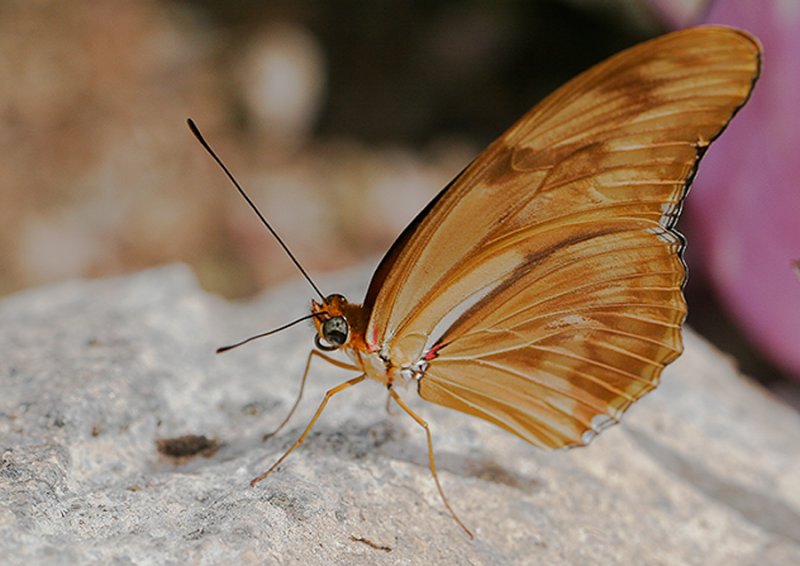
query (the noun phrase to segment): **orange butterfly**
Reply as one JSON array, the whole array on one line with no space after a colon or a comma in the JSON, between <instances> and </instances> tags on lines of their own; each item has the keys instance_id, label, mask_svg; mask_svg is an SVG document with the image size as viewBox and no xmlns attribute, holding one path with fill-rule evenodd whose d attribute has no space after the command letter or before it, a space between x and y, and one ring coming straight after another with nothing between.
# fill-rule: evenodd
<instances>
[{"instance_id":1,"label":"orange butterfly","mask_svg":"<svg viewBox=\"0 0 800 566\"><path fill-rule=\"evenodd\" d=\"M363 305L353 304L338 294L324 296L302 271L323 300L311 302L317 349L310 352L301 384L301 394L313 356L359 373L328 392L302 435L271 468L251 482L253 486L271 473L305 438L332 396L370 377L385 384L392 399L426 431L431 472L447 511L471 537L447 501L437 476L429 427L397 394L394 385L413 381L423 399L485 419L542 448L560 448L587 444L602 429L619 421L626 408L657 385L662 370L682 352L681 325L685 317L683 239L674 227L701 156L748 98L760 69L760 48L757 40L743 31L709 25L672 33L630 48L591 68L550 95L509 129L433 199L393 244L374 274ZM340 361L322 352L344 350L351 362ZM190 121L194 133L233 179ZM277 235L237 184L240 191L277 239Z\"/></svg>"}]
</instances>

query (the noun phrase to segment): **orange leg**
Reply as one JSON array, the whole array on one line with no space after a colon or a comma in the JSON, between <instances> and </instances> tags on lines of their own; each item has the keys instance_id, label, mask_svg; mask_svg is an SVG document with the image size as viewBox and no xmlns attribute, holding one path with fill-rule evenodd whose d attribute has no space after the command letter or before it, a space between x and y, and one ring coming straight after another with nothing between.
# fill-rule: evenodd
<instances>
[{"instance_id":1,"label":"orange leg","mask_svg":"<svg viewBox=\"0 0 800 566\"><path fill-rule=\"evenodd\" d=\"M263 442L275 435L286 425L293 415L299 404L303 395L307 376L309 372L311 361L314 355L319 357L338 367L357 371L359 369L356 366L342 362L326 355L316 350L311 350L308 355L297 398L284 420L272 431L263 435L262 440Z\"/></svg>"},{"instance_id":2,"label":"orange leg","mask_svg":"<svg viewBox=\"0 0 800 566\"><path fill-rule=\"evenodd\" d=\"M441 498L447 510L455 521L466 533L470 538L474 538L472 532L465 526L452 509L442 488L437 474L432 443L432 439L428 423L411 410L411 409L398 395L390 385L388 389L391 396L399 406L421 426L425 431L427 438L429 461L429 466L431 471Z\"/></svg>"},{"instance_id":3,"label":"orange leg","mask_svg":"<svg viewBox=\"0 0 800 566\"><path fill-rule=\"evenodd\" d=\"M302 444L311 430L332 396L366 379L366 375L362 374L339 385L327 391L323 400L317 410L312 419L296 442L265 472L252 480L249 485L254 486L269 475L298 447Z\"/></svg>"}]
</instances>

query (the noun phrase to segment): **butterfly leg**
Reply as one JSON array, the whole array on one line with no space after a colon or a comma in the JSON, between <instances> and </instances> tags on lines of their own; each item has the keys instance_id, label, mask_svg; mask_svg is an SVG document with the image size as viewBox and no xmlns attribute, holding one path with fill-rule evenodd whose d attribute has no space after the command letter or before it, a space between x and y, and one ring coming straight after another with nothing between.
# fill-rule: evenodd
<instances>
[{"instance_id":1,"label":"butterfly leg","mask_svg":"<svg viewBox=\"0 0 800 566\"><path fill-rule=\"evenodd\" d=\"M472 532L465 526L452 509L442 488L437 474L431 436L428 423L416 414L399 396L390 385L388 389L391 396L400 407L425 430L427 439L429 462L429 466L433 476L441 498L446 508L451 516L470 538L474 538Z\"/></svg>"},{"instance_id":2,"label":"butterfly leg","mask_svg":"<svg viewBox=\"0 0 800 566\"><path fill-rule=\"evenodd\" d=\"M294 403L289 412L282 422L272 431L263 435L262 440L263 442L275 435L286 425L293 415L299 404L303 395L307 376L309 372L311 361L315 355L338 367L356 371L359 369L354 365L339 361L316 350L311 350L308 355L303 375L301 381L298 395Z\"/></svg>"},{"instance_id":3,"label":"butterfly leg","mask_svg":"<svg viewBox=\"0 0 800 566\"><path fill-rule=\"evenodd\" d=\"M339 385L327 391L324 398L318 408L312 419L296 442L265 472L252 480L249 485L254 486L273 472L296 448L302 444L311 430L332 396L366 379L366 375L362 374Z\"/></svg>"}]
</instances>

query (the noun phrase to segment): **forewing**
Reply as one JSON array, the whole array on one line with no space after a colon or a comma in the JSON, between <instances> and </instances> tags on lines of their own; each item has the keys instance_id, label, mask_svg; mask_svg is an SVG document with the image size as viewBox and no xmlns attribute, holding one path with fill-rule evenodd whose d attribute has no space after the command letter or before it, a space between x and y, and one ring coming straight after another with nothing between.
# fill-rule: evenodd
<instances>
[{"instance_id":1,"label":"forewing","mask_svg":"<svg viewBox=\"0 0 800 566\"><path fill-rule=\"evenodd\" d=\"M673 33L633 47L590 69L545 99L478 157L404 234L403 243L387 256L371 285L365 306L370 310L367 343L386 352L396 365L412 364L423 356L430 365L418 388L422 398L488 419L536 444L554 447L581 443L607 423L615 420L632 402L656 385L661 369L681 351L680 325L684 318L682 240L673 227L699 158L749 95L759 69L759 46L750 35L726 27L703 27Z\"/></svg>"}]
</instances>

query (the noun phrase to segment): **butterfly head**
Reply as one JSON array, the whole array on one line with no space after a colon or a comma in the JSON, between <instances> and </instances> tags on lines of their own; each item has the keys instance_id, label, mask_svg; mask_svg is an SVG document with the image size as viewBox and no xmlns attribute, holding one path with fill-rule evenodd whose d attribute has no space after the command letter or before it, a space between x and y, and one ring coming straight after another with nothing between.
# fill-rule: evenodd
<instances>
[{"instance_id":1,"label":"butterfly head","mask_svg":"<svg viewBox=\"0 0 800 566\"><path fill-rule=\"evenodd\" d=\"M324 299L322 304L312 300L312 314L318 315L313 318L317 332L315 343L318 348L324 351L336 350L347 344L351 336L351 324L348 316L356 305L351 305L341 294L331 294Z\"/></svg>"}]
</instances>

